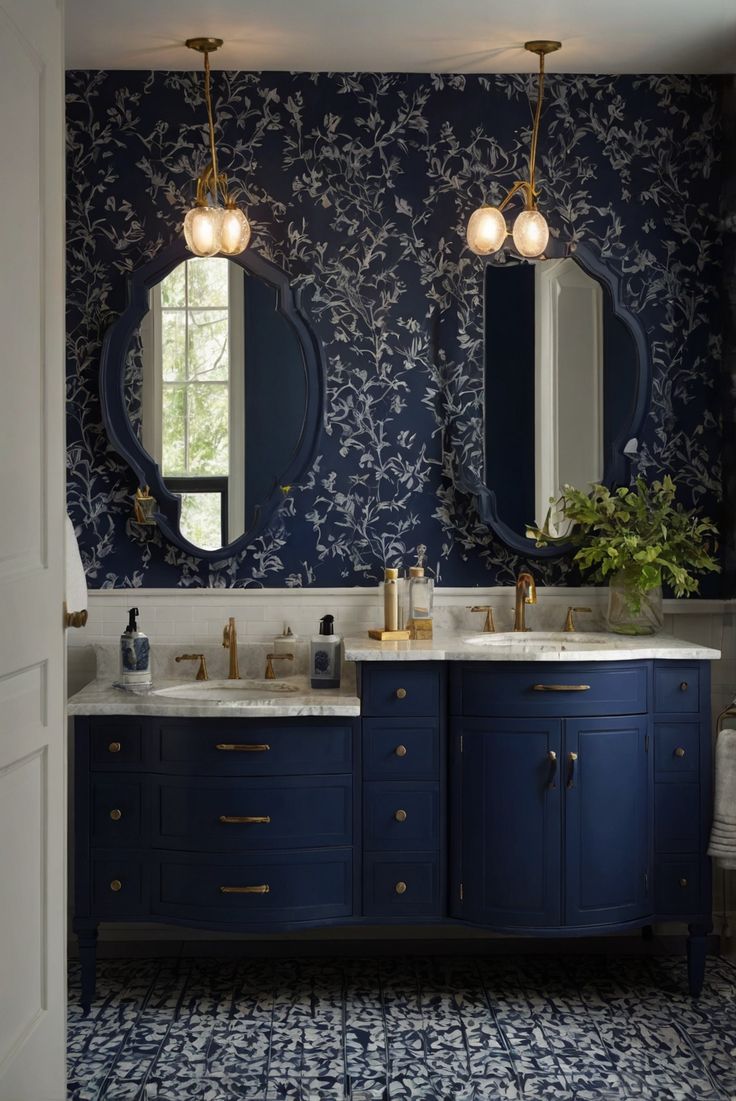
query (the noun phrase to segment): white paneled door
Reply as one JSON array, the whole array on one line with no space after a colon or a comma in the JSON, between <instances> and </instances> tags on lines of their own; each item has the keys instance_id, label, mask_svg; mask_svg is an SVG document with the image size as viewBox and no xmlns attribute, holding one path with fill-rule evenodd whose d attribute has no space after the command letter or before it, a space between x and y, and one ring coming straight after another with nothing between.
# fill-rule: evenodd
<instances>
[{"instance_id":1,"label":"white paneled door","mask_svg":"<svg viewBox=\"0 0 736 1101\"><path fill-rule=\"evenodd\" d=\"M0 304L0 1101L61 1101L65 1095L65 767L63 591L63 411L64 407L63 264L63 88L62 7L56 0L0 0Z\"/></svg>"}]
</instances>

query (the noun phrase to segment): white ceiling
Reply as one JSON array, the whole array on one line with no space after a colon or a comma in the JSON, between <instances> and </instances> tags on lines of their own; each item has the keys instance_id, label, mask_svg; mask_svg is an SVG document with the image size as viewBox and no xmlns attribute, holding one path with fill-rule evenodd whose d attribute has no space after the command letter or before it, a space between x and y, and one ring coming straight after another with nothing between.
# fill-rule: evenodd
<instances>
[{"instance_id":1,"label":"white ceiling","mask_svg":"<svg viewBox=\"0 0 736 1101\"><path fill-rule=\"evenodd\" d=\"M561 39L564 49L548 59L549 71L596 73L736 73L736 0L409 0L66 0L67 68L138 69L199 69L202 61L183 47L186 37L208 35L225 38L225 47L212 58L213 68L254 70L510 72L534 70L537 60L523 53L522 43L529 38Z\"/></svg>"}]
</instances>

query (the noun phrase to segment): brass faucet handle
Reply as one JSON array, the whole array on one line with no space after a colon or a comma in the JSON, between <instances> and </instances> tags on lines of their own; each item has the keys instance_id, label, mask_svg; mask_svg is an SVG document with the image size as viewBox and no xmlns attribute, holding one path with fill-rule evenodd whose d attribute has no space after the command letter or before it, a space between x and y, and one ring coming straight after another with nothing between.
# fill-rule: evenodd
<instances>
[{"instance_id":1,"label":"brass faucet handle","mask_svg":"<svg viewBox=\"0 0 736 1101\"><path fill-rule=\"evenodd\" d=\"M175 661L179 663L182 661L199 661L199 667L196 676L196 680L201 681L205 681L209 679L205 655L202 653L196 653L194 654L183 654L175 657Z\"/></svg>"},{"instance_id":2,"label":"brass faucet handle","mask_svg":"<svg viewBox=\"0 0 736 1101\"><path fill-rule=\"evenodd\" d=\"M489 605L474 605L472 606L466 606L468 610L474 613L485 612L486 614L482 630L485 633L491 633L496 631L493 613L493 607Z\"/></svg>"},{"instance_id":3,"label":"brass faucet handle","mask_svg":"<svg viewBox=\"0 0 736 1101\"><path fill-rule=\"evenodd\" d=\"M295 656L291 653L276 654L274 653L268 653L266 658L265 679L271 680L275 679L275 674L273 666L273 660L287 660L292 661Z\"/></svg>"},{"instance_id":4,"label":"brass faucet handle","mask_svg":"<svg viewBox=\"0 0 736 1101\"><path fill-rule=\"evenodd\" d=\"M574 632L576 629L574 618L575 613L592 613L592 607L576 606L568 606L563 632Z\"/></svg>"}]
</instances>

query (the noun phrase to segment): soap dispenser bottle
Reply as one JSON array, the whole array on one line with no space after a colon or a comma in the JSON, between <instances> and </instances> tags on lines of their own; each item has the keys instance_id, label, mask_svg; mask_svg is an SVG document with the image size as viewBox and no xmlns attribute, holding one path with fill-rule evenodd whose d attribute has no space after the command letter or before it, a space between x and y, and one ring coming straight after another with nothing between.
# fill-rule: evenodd
<instances>
[{"instance_id":1,"label":"soap dispenser bottle","mask_svg":"<svg viewBox=\"0 0 736 1101\"><path fill-rule=\"evenodd\" d=\"M320 621L319 634L312 637L310 645L310 677L312 689L331 688L336 688L340 687L341 665L341 637L335 634L333 629L334 619L333 615L324 615Z\"/></svg>"},{"instance_id":2,"label":"soap dispenser bottle","mask_svg":"<svg viewBox=\"0 0 736 1101\"><path fill-rule=\"evenodd\" d=\"M434 583L432 579L425 576L424 560L426 553L426 546L420 544L417 549L417 564L409 569L409 616L407 624L413 639L432 638L433 593Z\"/></svg>"},{"instance_id":3,"label":"soap dispenser bottle","mask_svg":"<svg viewBox=\"0 0 736 1101\"><path fill-rule=\"evenodd\" d=\"M148 637L138 629L136 617L140 614L138 608L130 608L129 613L129 622L120 639L120 673L122 685L130 687L148 687L152 684L150 643Z\"/></svg>"}]
</instances>

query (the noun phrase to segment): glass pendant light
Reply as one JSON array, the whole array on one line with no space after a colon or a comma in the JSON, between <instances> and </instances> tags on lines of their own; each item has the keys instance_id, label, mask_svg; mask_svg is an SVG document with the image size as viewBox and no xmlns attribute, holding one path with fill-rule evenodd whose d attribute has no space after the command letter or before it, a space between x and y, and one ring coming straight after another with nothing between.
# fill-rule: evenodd
<instances>
[{"instance_id":1,"label":"glass pendant light","mask_svg":"<svg viewBox=\"0 0 736 1101\"><path fill-rule=\"evenodd\" d=\"M250 224L244 212L237 207L228 189L226 176L218 171L213 112L211 99L209 54L222 47L223 39L201 37L188 39L185 46L204 54L204 94L208 117L210 162L197 178L196 205L186 214L183 227L187 247L195 256L213 256L217 254L238 255L248 246L251 234Z\"/></svg>"},{"instance_id":2,"label":"glass pendant light","mask_svg":"<svg viewBox=\"0 0 736 1101\"><path fill-rule=\"evenodd\" d=\"M517 192L522 192L526 208L516 217L511 234L516 251L525 258L536 258L542 256L549 240L549 230L546 220L537 207L536 201L538 193L535 179L536 157L544 87L544 63L546 55L561 48L561 42L545 40L534 40L525 43L525 50L539 55L538 94L533 124L529 158L529 179L515 181L498 206L482 205L471 214L466 233L468 247L478 255L490 255L498 251L503 245L508 233L503 211Z\"/></svg>"}]
</instances>

